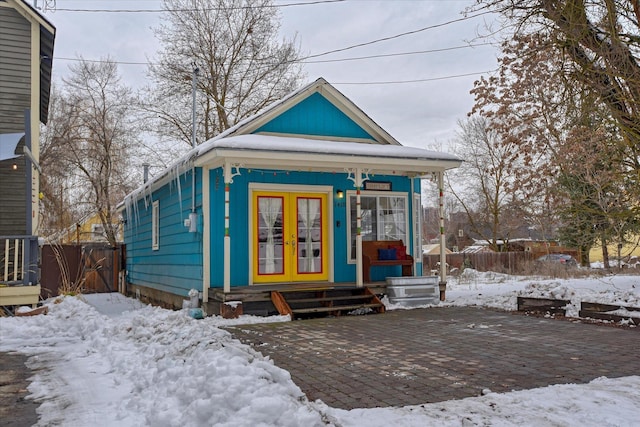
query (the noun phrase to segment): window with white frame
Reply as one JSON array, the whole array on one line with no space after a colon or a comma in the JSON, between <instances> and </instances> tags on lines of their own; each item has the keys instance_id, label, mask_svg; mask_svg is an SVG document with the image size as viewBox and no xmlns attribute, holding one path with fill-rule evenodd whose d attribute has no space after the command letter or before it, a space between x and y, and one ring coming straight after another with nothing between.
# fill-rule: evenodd
<instances>
[{"instance_id":1,"label":"window with white frame","mask_svg":"<svg viewBox=\"0 0 640 427\"><path fill-rule=\"evenodd\" d=\"M402 240L407 246L408 229L408 219L407 210L408 206L406 194L365 194L361 194L361 228L362 240ZM355 260L356 226L357 215L356 196L355 192L349 192L348 202L349 240L348 256L350 261Z\"/></svg>"},{"instance_id":2,"label":"window with white frame","mask_svg":"<svg viewBox=\"0 0 640 427\"><path fill-rule=\"evenodd\" d=\"M159 224L159 201L154 201L152 205L152 250L159 250L159 231L160 233Z\"/></svg>"}]
</instances>

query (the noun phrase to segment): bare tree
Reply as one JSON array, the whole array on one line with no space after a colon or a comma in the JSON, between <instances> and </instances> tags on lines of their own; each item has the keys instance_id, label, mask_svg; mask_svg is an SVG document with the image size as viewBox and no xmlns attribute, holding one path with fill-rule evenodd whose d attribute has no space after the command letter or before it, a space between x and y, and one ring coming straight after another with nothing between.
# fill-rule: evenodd
<instances>
[{"instance_id":1,"label":"bare tree","mask_svg":"<svg viewBox=\"0 0 640 427\"><path fill-rule=\"evenodd\" d=\"M514 179L521 163L517 160L518 145L500 139L500 134L491 128L491 122L482 116L476 115L470 117L467 121L459 123L459 129L455 153L465 161L458 170L448 175L451 189L467 216L471 229L489 243L493 250L498 250L498 241L509 237L520 222L512 221L510 212L514 205L513 201L515 198Z\"/></svg>"},{"instance_id":2,"label":"bare tree","mask_svg":"<svg viewBox=\"0 0 640 427\"><path fill-rule=\"evenodd\" d=\"M56 144L59 135L63 135L70 130L67 120L71 118L62 115L59 111L61 93L56 85L52 86L49 108L50 119L47 125L42 128L40 146L40 163L44 173L40 175L40 188L42 195L41 202L42 206L40 220L40 225L41 234L55 240L64 230L68 230L75 222L74 218L83 216L78 210L78 205L71 202L68 193L70 173L61 151Z\"/></svg>"},{"instance_id":3,"label":"bare tree","mask_svg":"<svg viewBox=\"0 0 640 427\"><path fill-rule=\"evenodd\" d=\"M548 50L563 66L559 69L578 86L585 88L598 98L598 102L606 106L623 135L621 142L627 146L624 164L628 179L635 180L636 188L640 188L639 176L640 166L640 60L638 56L640 49L640 6L638 1L613 0L478 0L475 9L487 9L499 12L519 36L530 36L540 33L547 35L546 39L554 48Z\"/></svg>"},{"instance_id":4,"label":"bare tree","mask_svg":"<svg viewBox=\"0 0 640 427\"><path fill-rule=\"evenodd\" d=\"M105 231L105 236L110 245L116 245L119 222L115 215L115 207L133 187L130 178L130 165L137 143L135 110L137 102L130 89L121 83L115 62L107 59L97 63L83 60L71 67L71 76L63 81L62 92L57 93L43 152L43 162L45 169L47 195L50 206L64 210L68 206L73 206L74 222L80 221L83 215L98 214ZM60 218L60 224L66 224L68 218ZM58 193L61 199L56 200Z\"/></svg>"},{"instance_id":5,"label":"bare tree","mask_svg":"<svg viewBox=\"0 0 640 427\"><path fill-rule=\"evenodd\" d=\"M197 140L202 142L222 132L248 116L252 115L297 87L302 76L297 62L299 54L294 41L278 40L279 18L278 11L271 0L164 0L165 18L164 23L154 31L163 48L158 58L150 68L149 73L155 84L149 89L150 101L146 109L160 122L156 129L165 137L191 144L192 134L192 80L194 69L198 69L197 82Z\"/></svg>"}]
</instances>

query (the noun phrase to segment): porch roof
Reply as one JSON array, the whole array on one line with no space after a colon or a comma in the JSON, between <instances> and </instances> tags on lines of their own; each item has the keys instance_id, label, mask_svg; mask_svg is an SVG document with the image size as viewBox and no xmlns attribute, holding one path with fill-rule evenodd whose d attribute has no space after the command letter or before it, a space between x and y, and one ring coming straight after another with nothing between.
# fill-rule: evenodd
<instances>
[{"instance_id":1,"label":"porch roof","mask_svg":"<svg viewBox=\"0 0 640 427\"><path fill-rule=\"evenodd\" d=\"M214 168L228 163L232 163L246 167L264 167L287 170L341 171L346 168L360 167L369 169L378 173L392 173L398 175L418 176L459 167L462 160L450 154L417 148L398 145L367 144L360 142L351 142L259 134L249 134L213 139L196 148L197 152L194 165Z\"/></svg>"}]
</instances>

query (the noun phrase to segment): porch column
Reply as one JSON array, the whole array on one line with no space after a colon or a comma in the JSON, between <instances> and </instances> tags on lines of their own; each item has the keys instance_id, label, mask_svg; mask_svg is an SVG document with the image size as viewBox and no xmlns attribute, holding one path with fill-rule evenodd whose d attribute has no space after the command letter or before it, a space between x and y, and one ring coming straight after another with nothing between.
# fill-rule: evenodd
<instances>
[{"instance_id":1,"label":"porch column","mask_svg":"<svg viewBox=\"0 0 640 427\"><path fill-rule=\"evenodd\" d=\"M239 175L238 169L241 165L237 164L233 164L227 161L224 166L224 183L225 187L224 191L225 197L224 228L224 246L223 289L224 293L229 293L230 291L231 250L230 223L230 184L233 183L233 177ZM235 168L235 172L231 171Z\"/></svg>"},{"instance_id":2,"label":"porch column","mask_svg":"<svg viewBox=\"0 0 640 427\"><path fill-rule=\"evenodd\" d=\"M444 172L440 171L438 174L439 200L439 217L440 239L440 279L439 283L440 297L441 302L445 300L446 284L446 240L444 222Z\"/></svg>"},{"instance_id":3,"label":"porch column","mask_svg":"<svg viewBox=\"0 0 640 427\"><path fill-rule=\"evenodd\" d=\"M208 302L208 291L210 287L211 261L210 238L211 238L210 215L210 172L209 168L202 166L202 199L203 221L203 298L203 302Z\"/></svg>"},{"instance_id":4,"label":"porch column","mask_svg":"<svg viewBox=\"0 0 640 427\"><path fill-rule=\"evenodd\" d=\"M360 168L356 168L355 170L352 169L347 171L349 174L348 179L352 180L356 189L356 287L363 287L362 256L361 213L361 193L362 183L366 180L368 180L368 169L364 170ZM367 175L363 178L363 173Z\"/></svg>"}]
</instances>

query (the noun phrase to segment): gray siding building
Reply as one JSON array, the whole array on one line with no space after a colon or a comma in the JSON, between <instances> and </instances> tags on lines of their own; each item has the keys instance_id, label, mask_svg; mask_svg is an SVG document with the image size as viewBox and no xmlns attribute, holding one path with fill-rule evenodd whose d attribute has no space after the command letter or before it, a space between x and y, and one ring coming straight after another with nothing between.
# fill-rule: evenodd
<instances>
[{"instance_id":1,"label":"gray siding building","mask_svg":"<svg viewBox=\"0 0 640 427\"><path fill-rule=\"evenodd\" d=\"M38 171L24 154L25 135L30 136L30 147L35 159L39 159L39 123L47 123L55 29L44 17L23 0L0 0L0 235L28 235L37 234L39 180ZM30 118L25 124L25 113L28 109ZM27 189L31 195L27 197Z\"/></svg>"},{"instance_id":2,"label":"gray siding building","mask_svg":"<svg viewBox=\"0 0 640 427\"><path fill-rule=\"evenodd\" d=\"M48 114L55 29L40 13L23 0L0 0L0 305L37 304L39 296L38 269L39 180L40 124L46 124Z\"/></svg>"}]
</instances>

